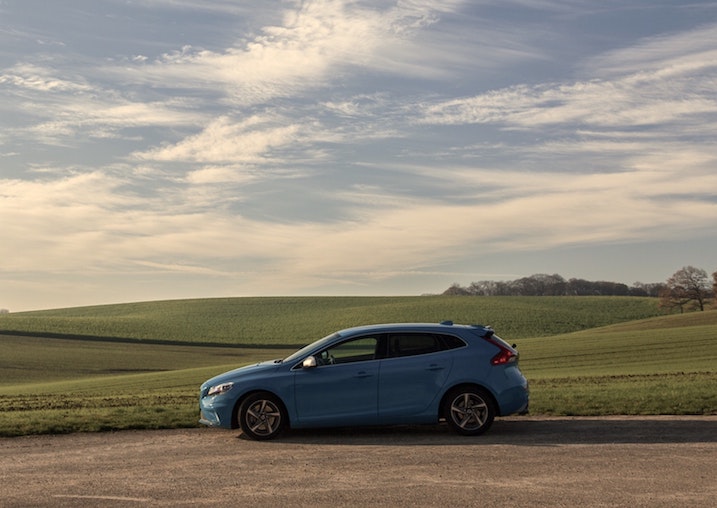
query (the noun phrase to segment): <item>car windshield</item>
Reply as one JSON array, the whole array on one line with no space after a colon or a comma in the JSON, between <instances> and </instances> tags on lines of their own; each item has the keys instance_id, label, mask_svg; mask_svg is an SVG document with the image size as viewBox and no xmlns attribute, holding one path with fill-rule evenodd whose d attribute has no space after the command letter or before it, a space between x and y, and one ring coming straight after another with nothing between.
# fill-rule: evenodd
<instances>
[{"instance_id":1,"label":"car windshield","mask_svg":"<svg viewBox=\"0 0 717 508\"><path fill-rule=\"evenodd\" d=\"M306 355L310 351L316 348L319 348L326 343L328 343L340 335L337 333L333 333L308 345L300 349L282 361L284 363L290 363L295 361Z\"/></svg>"}]
</instances>

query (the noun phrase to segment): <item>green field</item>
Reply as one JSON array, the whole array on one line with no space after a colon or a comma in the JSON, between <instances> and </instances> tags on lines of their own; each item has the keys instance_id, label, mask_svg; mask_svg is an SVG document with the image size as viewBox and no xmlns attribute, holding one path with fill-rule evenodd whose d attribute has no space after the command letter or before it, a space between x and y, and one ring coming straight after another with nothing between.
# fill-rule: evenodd
<instances>
[{"instance_id":1,"label":"green field","mask_svg":"<svg viewBox=\"0 0 717 508\"><path fill-rule=\"evenodd\" d=\"M340 329L363 324L394 322L438 322L448 319L458 323L473 323L490 325L509 340L565 333L659 315L656 299L624 297L469 297L423 296L419 297L354 297L236 298L164 301L87 307L0 315L0 330L7 332L15 331L37 335L103 337L191 343L246 345L301 345Z\"/></svg>"},{"instance_id":2,"label":"green field","mask_svg":"<svg viewBox=\"0 0 717 508\"><path fill-rule=\"evenodd\" d=\"M0 329L0 436L139 428L165 428L195 426L198 417L197 392L201 382L218 373L247 363L285 356L292 349L341 328L360 324L396 321L436 322L452 318L455 322L491 324L502 337L519 344L521 368L531 383L531 414L563 415L652 414L717 414L717 310L660 317L655 299L614 297L444 297L308 298L254 298L185 300L90 307L1 315Z\"/></svg>"},{"instance_id":3,"label":"green field","mask_svg":"<svg viewBox=\"0 0 717 508\"><path fill-rule=\"evenodd\" d=\"M520 344L522 370L531 383L533 413L563 415L654 414L717 414L717 310L635 321L551 337L524 339Z\"/></svg>"}]
</instances>

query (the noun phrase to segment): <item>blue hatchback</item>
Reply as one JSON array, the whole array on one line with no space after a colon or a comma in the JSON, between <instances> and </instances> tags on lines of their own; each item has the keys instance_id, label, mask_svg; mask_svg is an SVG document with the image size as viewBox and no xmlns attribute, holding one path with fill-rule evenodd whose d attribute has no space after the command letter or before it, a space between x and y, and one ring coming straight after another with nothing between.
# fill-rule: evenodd
<instances>
[{"instance_id":1,"label":"blue hatchback","mask_svg":"<svg viewBox=\"0 0 717 508\"><path fill-rule=\"evenodd\" d=\"M462 435L479 435L489 428L495 416L527 413L529 399L528 384L518 367L518 351L496 335L491 328L480 325L458 325L445 321L440 324L391 324L357 327L336 332L301 349L285 359L265 362L233 370L210 379L201 386L200 397L201 423L211 426L240 429L253 439L272 439L286 427L299 428L369 425L434 424L444 419L453 430Z\"/></svg>"}]
</instances>

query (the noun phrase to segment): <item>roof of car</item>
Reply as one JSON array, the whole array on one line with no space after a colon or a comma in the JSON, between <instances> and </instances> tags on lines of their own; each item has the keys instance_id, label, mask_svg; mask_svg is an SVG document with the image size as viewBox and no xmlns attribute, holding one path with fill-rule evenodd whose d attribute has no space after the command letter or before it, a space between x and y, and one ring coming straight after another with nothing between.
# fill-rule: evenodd
<instances>
[{"instance_id":1,"label":"roof of car","mask_svg":"<svg viewBox=\"0 0 717 508\"><path fill-rule=\"evenodd\" d=\"M477 324L472 324L468 325L462 324L455 324L451 321L444 321L440 323L389 323L365 325L345 329L337 332L340 335L353 335L359 333L384 332L399 330L414 331L418 331L443 332L458 328L463 329L471 329L488 332L493 330L488 326Z\"/></svg>"}]
</instances>

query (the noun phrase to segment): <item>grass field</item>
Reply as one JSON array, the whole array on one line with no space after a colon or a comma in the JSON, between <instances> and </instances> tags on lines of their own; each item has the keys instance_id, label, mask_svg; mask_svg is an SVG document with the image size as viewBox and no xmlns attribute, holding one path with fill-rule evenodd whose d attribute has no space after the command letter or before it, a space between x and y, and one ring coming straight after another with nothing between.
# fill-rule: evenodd
<instances>
[{"instance_id":1,"label":"grass field","mask_svg":"<svg viewBox=\"0 0 717 508\"><path fill-rule=\"evenodd\" d=\"M340 329L363 324L394 322L438 322L448 319L458 323L475 323L493 326L502 336L514 339L560 334L660 315L656 299L622 297L472 297L422 296L418 297L322 297L280 298L236 298L164 301L76 308L0 315L0 331L30 333L35 335L109 337L189 343L299 346Z\"/></svg>"},{"instance_id":2,"label":"grass field","mask_svg":"<svg viewBox=\"0 0 717 508\"><path fill-rule=\"evenodd\" d=\"M549 337L525 339L520 342L521 368L531 383L532 413L567 415L645 414L717 414L717 310L634 321L595 329Z\"/></svg>"},{"instance_id":3,"label":"grass field","mask_svg":"<svg viewBox=\"0 0 717 508\"><path fill-rule=\"evenodd\" d=\"M0 315L0 436L138 428L165 428L195 426L198 417L197 396L198 386L209 377L240 365L284 356L295 347L340 328L363 323L393 321L439 321L444 319L492 324L500 335L519 344L521 368L531 382L531 413L561 415L648 414L717 414L717 311L658 317L655 299L602 297L546 298L402 297L398 298L276 298L221 299L143 303Z\"/></svg>"}]
</instances>

